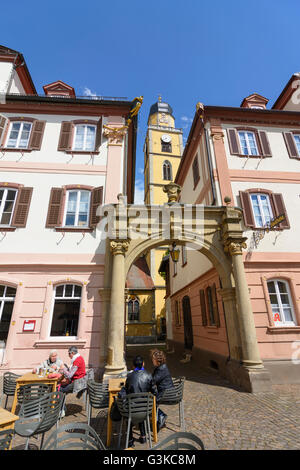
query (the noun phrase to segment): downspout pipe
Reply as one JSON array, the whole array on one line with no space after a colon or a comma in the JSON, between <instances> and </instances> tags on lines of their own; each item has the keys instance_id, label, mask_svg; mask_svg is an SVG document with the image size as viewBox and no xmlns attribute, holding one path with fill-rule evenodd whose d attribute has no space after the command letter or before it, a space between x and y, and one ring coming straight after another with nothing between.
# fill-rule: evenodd
<instances>
[{"instance_id":1,"label":"downspout pipe","mask_svg":"<svg viewBox=\"0 0 300 470\"><path fill-rule=\"evenodd\" d=\"M213 177L212 160L209 144L208 137L208 132L203 123L204 130L206 147L208 164L210 177L211 182L212 192L213 198L212 205L216 205L216 193L215 182Z\"/></svg>"}]
</instances>

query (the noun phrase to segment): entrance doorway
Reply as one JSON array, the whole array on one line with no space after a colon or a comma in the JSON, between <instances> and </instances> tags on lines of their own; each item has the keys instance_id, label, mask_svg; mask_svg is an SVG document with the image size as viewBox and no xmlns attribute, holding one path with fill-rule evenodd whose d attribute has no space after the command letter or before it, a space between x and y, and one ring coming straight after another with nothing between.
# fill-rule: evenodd
<instances>
[{"instance_id":1,"label":"entrance doorway","mask_svg":"<svg viewBox=\"0 0 300 470\"><path fill-rule=\"evenodd\" d=\"M190 300L188 296L185 296L182 300L183 319L184 321L184 346L186 350L192 350L193 346L193 335L192 318L191 313Z\"/></svg>"}]
</instances>

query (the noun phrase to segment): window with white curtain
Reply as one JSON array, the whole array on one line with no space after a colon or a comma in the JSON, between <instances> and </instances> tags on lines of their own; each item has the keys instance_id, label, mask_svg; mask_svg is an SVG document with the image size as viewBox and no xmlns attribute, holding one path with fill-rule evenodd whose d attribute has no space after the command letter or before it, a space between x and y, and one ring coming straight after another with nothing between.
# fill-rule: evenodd
<instances>
[{"instance_id":1,"label":"window with white curtain","mask_svg":"<svg viewBox=\"0 0 300 470\"><path fill-rule=\"evenodd\" d=\"M79 124L75 126L75 131L73 145L73 150L78 151L82 150L85 151L95 151L96 133L96 125L89 125Z\"/></svg>"},{"instance_id":2,"label":"window with white curtain","mask_svg":"<svg viewBox=\"0 0 300 470\"><path fill-rule=\"evenodd\" d=\"M65 209L64 221L63 225L67 227L88 227L89 222L90 202L90 198L91 194L90 191L84 190L67 190Z\"/></svg>"},{"instance_id":3,"label":"window with white curtain","mask_svg":"<svg viewBox=\"0 0 300 470\"><path fill-rule=\"evenodd\" d=\"M238 134L239 136L242 153L242 154L247 155L257 155L259 154L258 150L255 136L254 132L246 131L239 131Z\"/></svg>"},{"instance_id":4,"label":"window with white curtain","mask_svg":"<svg viewBox=\"0 0 300 470\"><path fill-rule=\"evenodd\" d=\"M19 122L15 121L11 123L11 124L9 133L6 146L8 148L15 148L26 149L28 146L31 131L32 127L32 123L26 122Z\"/></svg>"},{"instance_id":5,"label":"window with white curtain","mask_svg":"<svg viewBox=\"0 0 300 470\"><path fill-rule=\"evenodd\" d=\"M287 281L280 279L274 279L267 282L268 289L271 306L272 309L273 319L275 326L295 326L296 322L294 312L289 286Z\"/></svg>"},{"instance_id":6,"label":"window with white curtain","mask_svg":"<svg viewBox=\"0 0 300 470\"><path fill-rule=\"evenodd\" d=\"M268 194L260 193L252 193L250 196L255 223L256 227L263 227L269 224L273 217L272 209L271 206L269 196Z\"/></svg>"}]
</instances>

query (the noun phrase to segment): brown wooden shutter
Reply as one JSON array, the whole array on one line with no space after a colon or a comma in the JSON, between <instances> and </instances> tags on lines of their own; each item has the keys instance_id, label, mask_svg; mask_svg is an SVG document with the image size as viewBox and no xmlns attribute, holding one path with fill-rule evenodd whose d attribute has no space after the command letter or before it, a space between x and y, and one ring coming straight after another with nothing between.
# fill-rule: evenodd
<instances>
[{"instance_id":1,"label":"brown wooden shutter","mask_svg":"<svg viewBox=\"0 0 300 470\"><path fill-rule=\"evenodd\" d=\"M202 318L202 324L203 326L207 326L208 323L207 320L206 304L205 301L205 293L203 289L202 288L199 292L200 296L200 302Z\"/></svg>"},{"instance_id":2,"label":"brown wooden shutter","mask_svg":"<svg viewBox=\"0 0 300 470\"><path fill-rule=\"evenodd\" d=\"M300 158L294 139L293 133L289 132L285 132L283 133L285 141L290 158Z\"/></svg>"},{"instance_id":3,"label":"brown wooden shutter","mask_svg":"<svg viewBox=\"0 0 300 470\"><path fill-rule=\"evenodd\" d=\"M272 196L273 203L276 211L276 216L283 214L285 215L285 220L278 225L279 228L286 229L290 228L290 225L289 220L287 214L286 208L284 203L282 194L277 193L273 193Z\"/></svg>"},{"instance_id":4,"label":"brown wooden shutter","mask_svg":"<svg viewBox=\"0 0 300 470\"><path fill-rule=\"evenodd\" d=\"M66 121L61 123L61 130L59 139L58 148L59 151L63 151L70 150L72 145L72 137L73 133L74 125L72 121Z\"/></svg>"},{"instance_id":5,"label":"brown wooden shutter","mask_svg":"<svg viewBox=\"0 0 300 470\"><path fill-rule=\"evenodd\" d=\"M92 191L91 197L90 210L90 222L89 224L91 228L95 228L100 220L100 217L96 215L96 213L98 206L102 204L103 198L103 186L95 188Z\"/></svg>"},{"instance_id":6,"label":"brown wooden shutter","mask_svg":"<svg viewBox=\"0 0 300 470\"><path fill-rule=\"evenodd\" d=\"M243 210L244 222L247 227L255 227L255 221L254 216L252 210L252 206L250 196L248 192L239 191L239 194L242 207Z\"/></svg>"},{"instance_id":7,"label":"brown wooden shutter","mask_svg":"<svg viewBox=\"0 0 300 470\"><path fill-rule=\"evenodd\" d=\"M33 188L29 187L23 187L18 190L18 193L16 203L12 220L12 226L17 227L26 227L27 220L28 216L29 208L31 200Z\"/></svg>"},{"instance_id":8,"label":"brown wooden shutter","mask_svg":"<svg viewBox=\"0 0 300 470\"><path fill-rule=\"evenodd\" d=\"M44 133L45 126L46 122L44 121L40 121L36 120L33 124L29 143L28 148L32 149L33 150L40 150Z\"/></svg>"},{"instance_id":9,"label":"brown wooden shutter","mask_svg":"<svg viewBox=\"0 0 300 470\"><path fill-rule=\"evenodd\" d=\"M0 145L4 136L4 132L6 125L6 124L8 120L7 118L1 115L0 116Z\"/></svg>"},{"instance_id":10,"label":"brown wooden shutter","mask_svg":"<svg viewBox=\"0 0 300 470\"><path fill-rule=\"evenodd\" d=\"M240 147L239 138L236 129L227 129L228 141L229 141L230 153L234 155L238 155L242 154L242 152Z\"/></svg>"},{"instance_id":11,"label":"brown wooden shutter","mask_svg":"<svg viewBox=\"0 0 300 470\"><path fill-rule=\"evenodd\" d=\"M264 131L258 131L259 138L260 142L260 145L262 153L263 156L270 157L272 156L269 140L266 132Z\"/></svg>"},{"instance_id":12,"label":"brown wooden shutter","mask_svg":"<svg viewBox=\"0 0 300 470\"><path fill-rule=\"evenodd\" d=\"M51 190L49 204L47 217L46 222L46 227L51 228L59 226L62 224L61 216L62 212L63 205L64 189L62 188L52 188Z\"/></svg>"},{"instance_id":13,"label":"brown wooden shutter","mask_svg":"<svg viewBox=\"0 0 300 470\"><path fill-rule=\"evenodd\" d=\"M97 123L96 133L95 150L95 151L99 151L100 145L101 145L102 135L102 116Z\"/></svg>"},{"instance_id":14,"label":"brown wooden shutter","mask_svg":"<svg viewBox=\"0 0 300 470\"><path fill-rule=\"evenodd\" d=\"M220 327L220 317L219 313L217 295L216 290L216 286L214 283L212 286L212 297L214 314L215 322L217 327Z\"/></svg>"}]
</instances>

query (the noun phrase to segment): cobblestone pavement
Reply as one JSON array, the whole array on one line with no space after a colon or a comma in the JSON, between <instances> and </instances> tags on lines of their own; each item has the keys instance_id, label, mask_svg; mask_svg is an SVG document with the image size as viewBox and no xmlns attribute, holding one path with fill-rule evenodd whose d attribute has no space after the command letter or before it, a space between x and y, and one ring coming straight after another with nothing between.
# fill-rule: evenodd
<instances>
[{"instance_id":1,"label":"cobblestone pavement","mask_svg":"<svg viewBox=\"0 0 300 470\"><path fill-rule=\"evenodd\" d=\"M168 357L168 364L173 376L185 375L184 404L186 431L193 432L201 438L206 449L210 450L283 449L300 449L300 385L275 385L266 393L249 394L242 391L236 387L232 387L227 381L219 377L216 372L201 369L192 361L187 364L181 364L178 357L171 353ZM67 413L61 424L72 421L87 422L82 400L78 400L74 395L67 395ZM168 414L167 427L161 430L158 436L160 441L168 435L179 430L178 406L165 406L161 408ZM93 417L91 423L105 443L106 439L106 411L93 410ZM24 439L17 436L13 439L12 449L22 449L24 445ZM113 436L111 450L116 448L118 428L119 423L114 423ZM145 353L145 347L141 350L131 348L127 355L129 368L133 356L136 352ZM148 445L135 442L135 449L146 449ZM33 449L40 441L40 438L31 440ZM151 371L150 362L146 359L146 367ZM136 431L135 437L139 437Z\"/></svg>"}]
</instances>

